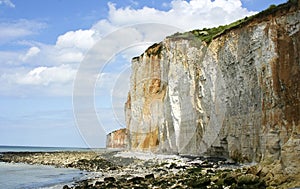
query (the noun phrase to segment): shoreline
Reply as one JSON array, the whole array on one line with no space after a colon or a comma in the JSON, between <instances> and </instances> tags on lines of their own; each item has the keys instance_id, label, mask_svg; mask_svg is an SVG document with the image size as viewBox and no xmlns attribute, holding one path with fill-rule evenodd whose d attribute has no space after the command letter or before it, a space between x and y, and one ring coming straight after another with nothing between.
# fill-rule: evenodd
<instances>
[{"instance_id":1,"label":"shoreline","mask_svg":"<svg viewBox=\"0 0 300 189\"><path fill-rule=\"evenodd\" d=\"M75 168L83 171L87 171L85 178L79 181L63 186L64 189L73 188L132 188L213 188L217 189L230 188L267 188L268 185L264 177L261 177L257 171L256 166L250 165L239 165L227 160L224 158L195 156L195 157L172 155L166 155L147 153L124 151L113 151L108 150L101 152L87 151L79 152L70 151L60 152L2 152L0 158L0 162L15 163L21 163L41 165L49 165L61 168Z\"/></svg>"},{"instance_id":2,"label":"shoreline","mask_svg":"<svg viewBox=\"0 0 300 189\"><path fill-rule=\"evenodd\" d=\"M1 188L11 189L14 188L31 188L58 189L63 188L64 185L69 184L82 180L85 176L87 172L74 168L60 168L49 165L30 164L24 163L14 163L0 162L0 184Z\"/></svg>"}]
</instances>

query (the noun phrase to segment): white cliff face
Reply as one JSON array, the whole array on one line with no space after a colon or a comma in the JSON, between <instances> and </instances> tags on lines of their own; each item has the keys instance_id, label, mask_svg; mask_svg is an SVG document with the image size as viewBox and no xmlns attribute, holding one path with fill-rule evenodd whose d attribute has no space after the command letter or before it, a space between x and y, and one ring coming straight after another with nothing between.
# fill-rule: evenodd
<instances>
[{"instance_id":1,"label":"white cliff face","mask_svg":"<svg viewBox=\"0 0 300 189\"><path fill-rule=\"evenodd\" d=\"M107 135L106 146L106 148L111 148L122 149L127 148L128 144L127 143L127 134L126 132L127 130L123 128L123 129L116 130L112 132Z\"/></svg>"},{"instance_id":2,"label":"white cliff face","mask_svg":"<svg viewBox=\"0 0 300 189\"><path fill-rule=\"evenodd\" d=\"M240 28L233 29L216 38L209 44L202 42L195 37L168 37L162 42L151 47L141 56L133 59L129 98L125 109L127 117L127 127L129 135L129 142L131 150L138 150L170 153L219 155L229 157L237 161L256 162L263 161L269 163L277 160L281 161L286 170L294 174L300 172L299 166L300 116L300 60L300 48L299 44L300 36L300 13L298 8L295 8L254 20Z\"/></svg>"}]
</instances>

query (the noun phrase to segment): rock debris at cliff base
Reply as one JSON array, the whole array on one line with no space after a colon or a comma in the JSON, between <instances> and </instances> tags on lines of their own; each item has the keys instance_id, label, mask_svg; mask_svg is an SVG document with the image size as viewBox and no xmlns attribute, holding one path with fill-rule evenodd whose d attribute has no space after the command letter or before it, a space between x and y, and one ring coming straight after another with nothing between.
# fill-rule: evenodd
<instances>
[{"instance_id":1,"label":"rock debris at cliff base","mask_svg":"<svg viewBox=\"0 0 300 189\"><path fill-rule=\"evenodd\" d=\"M148 154L126 152L127 156L123 157L125 153L107 152L103 153L85 152L28 152L18 153L4 153L0 160L7 162L35 164L39 164L54 165L58 167L72 167L92 171L85 179L69 186L63 186L66 188L138 188L192 188L211 186L215 188L221 188L224 186L239 185L242 181L244 185L252 185L261 188L265 188L264 181L260 180L258 176L249 175L250 181L244 181L242 176L247 169L236 171L238 166L227 161L223 158L186 157L172 156L160 156ZM229 181L229 177L232 179Z\"/></svg>"},{"instance_id":2,"label":"rock debris at cliff base","mask_svg":"<svg viewBox=\"0 0 300 189\"><path fill-rule=\"evenodd\" d=\"M71 167L89 171L82 180L72 184L64 186L64 189L71 188L81 189L114 188L213 188L217 189L230 188L256 188L288 188L300 185L299 181L291 180L287 181L288 177L281 177L271 176L268 167L244 165L240 165L219 157L184 156L168 155L160 155L148 153L124 152L114 152L109 151L101 153L85 152L47 152L5 153L1 156L0 161L19 163L54 165L58 167Z\"/></svg>"}]
</instances>

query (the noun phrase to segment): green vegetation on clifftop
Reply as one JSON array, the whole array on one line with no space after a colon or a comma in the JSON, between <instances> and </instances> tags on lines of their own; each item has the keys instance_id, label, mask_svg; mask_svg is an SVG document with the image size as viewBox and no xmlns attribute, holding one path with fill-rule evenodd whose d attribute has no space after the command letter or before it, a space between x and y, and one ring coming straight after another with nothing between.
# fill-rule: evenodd
<instances>
[{"instance_id":1,"label":"green vegetation on clifftop","mask_svg":"<svg viewBox=\"0 0 300 189\"><path fill-rule=\"evenodd\" d=\"M207 29L208 28L204 28L200 30L198 29L187 32L181 33L176 33L169 37L169 38L178 39L190 39L195 38L205 42L208 44L214 39L219 36L233 29L242 27L243 26L247 24L256 19L265 18L269 15L275 14L278 10L287 9L294 5L294 6L298 6L298 4L297 0L289 0L287 3L281 4L277 6L275 5L270 5L269 8L257 14L252 16L246 17L230 24L226 25L222 25L220 26Z\"/></svg>"}]
</instances>

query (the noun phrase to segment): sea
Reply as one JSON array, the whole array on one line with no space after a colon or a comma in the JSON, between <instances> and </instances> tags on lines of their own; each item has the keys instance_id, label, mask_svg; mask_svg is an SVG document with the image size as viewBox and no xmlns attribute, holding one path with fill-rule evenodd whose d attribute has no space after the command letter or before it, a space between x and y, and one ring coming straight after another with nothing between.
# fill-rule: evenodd
<instances>
[{"instance_id":1,"label":"sea","mask_svg":"<svg viewBox=\"0 0 300 189\"><path fill-rule=\"evenodd\" d=\"M83 171L77 169L67 168L56 168L52 166L40 165L31 165L20 163L8 163L0 162L0 189L39 189L37 188L46 189L61 189L65 185L70 185L75 182L83 179L87 173ZM87 151L92 149L82 148L71 148L49 147L38 147L16 146L0 146L0 157L2 152L43 152L66 151Z\"/></svg>"}]
</instances>

